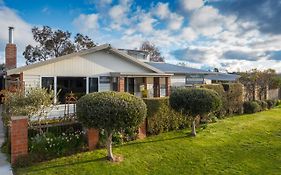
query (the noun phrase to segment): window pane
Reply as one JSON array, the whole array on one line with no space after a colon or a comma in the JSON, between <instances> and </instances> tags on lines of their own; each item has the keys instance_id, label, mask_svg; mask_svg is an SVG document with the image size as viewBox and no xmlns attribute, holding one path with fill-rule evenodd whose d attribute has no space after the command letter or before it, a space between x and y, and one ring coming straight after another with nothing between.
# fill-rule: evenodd
<instances>
[{"instance_id":1,"label":"window pane","mask_svg":"<svg viewBox=\"0 0 281 175\"><path fill-rule=\"evenodd\" d=\"M54 77L42 77L42 82L41 80L42 85L41 83L42 88L45 88L49 90L53 90L54 88Z\"/></svg>"},{"instance_id":2,"label":"window pane","mask_svg":"<svg viewBox=\"0 0 281 175\"><path fill-rule=\"evenodd\" d=\"M89 90L90 94L92 92L98 92L98 78L89 78Z\"/></svg>"},{"instance_id":3,"label":"window pane","mask_svg":"<svg viewBox=\"0 0 281 175\"><path fill-rule=\"evenodd\" d=\"M100 83L108 83L109 85L110 81L110 77L108 76L100 76Z\"/></svg>"}]
</instances>

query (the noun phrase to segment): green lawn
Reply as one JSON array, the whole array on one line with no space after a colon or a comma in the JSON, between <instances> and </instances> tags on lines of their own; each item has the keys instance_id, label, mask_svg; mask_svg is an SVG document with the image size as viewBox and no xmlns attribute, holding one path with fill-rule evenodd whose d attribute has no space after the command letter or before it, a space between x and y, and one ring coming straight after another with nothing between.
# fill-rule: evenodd
<instances>
[{"instance_id":1,"label":"green lawn","mask_svg":"<svg viewBox=\"0 0 281 175\"><path fill-rule=\"evenodd\" d=\"M104 149L91 152L83 153L42 163L23 169L18 169L17 174L49 174L80 174L78 175L102 174L197 174L263 174L261 175L281 174L281 108L275 108L275 109L251 115L245 115L229 118L210 125L204 130L200 130L196 138L187 137L188 130L171 132L151 137L141 141L131 142L113 149L114 153L119 154L124 156L124 161L120 163L110 163L104 159L106 153Z\"/></svg>"}]
</instances>

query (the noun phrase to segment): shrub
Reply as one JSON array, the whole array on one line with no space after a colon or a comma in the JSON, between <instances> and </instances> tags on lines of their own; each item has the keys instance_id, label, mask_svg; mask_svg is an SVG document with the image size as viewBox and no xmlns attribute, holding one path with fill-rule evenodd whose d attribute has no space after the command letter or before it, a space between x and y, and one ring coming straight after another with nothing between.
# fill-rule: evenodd
<instances>
[{"instance_id":1,"label":"shrub","mask_svg":"<svg viewBox=\"0 0 281 175\"><path fill-rule=\"evenodd\" d=\"M84 143L84 132L82 131L74 131L76 132L62 133L58 136L54 134L49 132L41 134L37 134L35 137L31 137L29 140L29 150L31 154L40 155L44 155L44 158L47 159L53 157L57 157L63 155L65 155L69 153L74 152L81 148Z\"/></svg>"},{"instance_id":2,"label":"shrub","mask_svg":"<svg viewBox=\"0 0 281 175\"><path fill-rule=\"evenodd\" d=\"M161 133L164 132L184 128L188 126L189 122L181 113L177 112L170 107L169 102L169 98L165 97L161 98L155 98L143 99L147 106L147 133L152 135L156 135Z\"/></svg>"},{"instance_id":3,"label":"shrub","mask_svg":"<svg viewBox=\"0 0 281 175\"><path fill-rule=\"evenodd\" d=\"M261 106L255 101L246 101L246 103L245 101L243 105L244 109L244 113L251 114L251 113L255 113L261 111Z\"/></svg>"},{"instance_id":4,"label":"shrub","mask_svg":"<svg viewBox=\"0 0 281 175\"><path fill-rule=\"evenodd\" d=\"M222 117L235 114L240 114L242 113L243 103L243 85L239 83L227 83L223 84L210 84L202 85L201 87L209 89L211 89L217 92L221 98L222 102L222 105L219 110L217 110L215 114L216 116L221 118Z\"/></svg>"},{"instance_id":5,"label":"shrub","mask_svg":"<svg viewBox=\"0 0 281 175\"><path fill-rule=\"evenodd\" d=\"M30 117L30 116L39 115L44 115L44 113L49 112L45 109L48 108L52 105L54 96L53 97L53 92L48 92L48 90L43 88L31 88L26 92L22 91L10 92L6 92L5 95L4 105L5 107L5 112L9 115L26 115Z\"/></svg>"},{"instance_id":6,"label":"shrub","mask_svg":"<svg viewBox=\"0 0 281 175\"><path fill-rule=\"evenodd\" d=\"M77 105L77 116L79 121L85 126L89 128L95 128L100 130L104 130L106 135L107 141L107 147L108 159L114 161L114 157L112 153L112 137L113 133L117 132L121 132L126 129L131 128L135 128L139 126L143 121L145 117L147 112L146 105L143 100L135 96L128 93L118 92L98 92L94 93L88 94L79 99Z\"/></svg>"},{"instance_id":7,"label":"shrub","mask_svg":"<svg viewBox=\"0 0 281 175\"><path fill-rule=\"evenodd\" d=\"M221 101L220 97L215 91L207 89L201 88L192 88L188 89L179 89L173 92L170 97L170 104L172 108L183 113L184 115L193 120L192 125L192 135L194 136L196 135L195 126L195 122L196 118L210 113L218 109L221 105Z\"/></svg>"},{"instance_id":8,"label":"shrub","mask_svg":"<svg viewBox=\"0 0 281 175\"><path fill-rule=\"evenodd\" d=\"M277 102L274 100L266 100L266 101L268 105L269 110L270 109L276 106Z\"/></svg>"},{"instance_id":9,"label":"shrub","mask_svg":"<svg viewBox=\"0 0 281 175\"><path fill-rule=\"evenodd\" d=\"M228 104L227 99L227 94L226 94L223 86L221 85L223 84L206 84L201 86L203 88L205 88L213 90L217 92L221 99L222 104L219 109L215 111L215 115L219 118L221 118L229 114L226 112L228 112L227 105Z\"/></svg>"},{"instance_id":10,"label":"shrub","mask_svg":"<svg viewBox=\"0 0 281 175\"><path fill-rule=\"evenodd\" d=\"M268 105L266 101L260 100L256 100L256 101L260 106L261 107L260 110L263 111L268 109Z\"/></svg>"},{"instance_id":11,"label":"shrub","mask_svg":"<svg viewBox=\"0 0 281 175\"><path fill-rule=\"evenodd\" d=\"M281 105L281 100L277 100L277 101L276 105L279 106Z\"/></svg>"}]
</instances>

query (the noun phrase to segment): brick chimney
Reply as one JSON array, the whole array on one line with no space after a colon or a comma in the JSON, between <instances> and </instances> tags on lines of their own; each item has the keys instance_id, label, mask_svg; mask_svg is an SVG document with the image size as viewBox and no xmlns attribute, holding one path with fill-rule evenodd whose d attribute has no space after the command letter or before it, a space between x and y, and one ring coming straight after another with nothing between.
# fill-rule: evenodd
<instances>
[{"instance_id":1,"label":"brick chimney","mask_svg":"<svg viewBox=\"0 0 281 175\"><path fill-rule=\"evenodd\" d=\"M15 44L14 45L13 36L14 27L9 27L9 41L6 46L5 53L5 65L7 70L11 69L16 68L17 64L17 48Z\"/></svg>"}]
</instances>

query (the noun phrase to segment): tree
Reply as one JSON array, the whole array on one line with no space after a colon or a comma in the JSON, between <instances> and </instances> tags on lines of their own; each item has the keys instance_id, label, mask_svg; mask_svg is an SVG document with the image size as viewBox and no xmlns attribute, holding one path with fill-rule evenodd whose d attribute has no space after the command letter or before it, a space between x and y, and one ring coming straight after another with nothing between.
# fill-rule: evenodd
<instances>
[{"instance_id":1,"label":"tree","mask_svg":"<svg viewBox=\"0 0 281 175\"><path fill-rule=\"evenodd\" d=\"M183 89L178 89L173 92L170 96L170 103L171 107L177 111L182 112L184 115L192 120L192 130L191 134L192 136L196 136L196 118L211 113L209 112L213 112L218 109L221 105L221 100L218 94L214 91L209 89L199 88L181 88Z\"/></svg>"},{"instance_id":2,"label":"tree","mask_svg":"<svg viewBox=\"0 0 281 175\"><path fill-rule=\"evenodd\" d=\"M268 88L272 88L277 85L278 87L278 79L276 82L277 76L275 70L271 69L269 69L262 71L256 69L252 69L251 71L240 73L240 77L241 76L239 80L244 86L246 90L246 92L249 92L248 97L249 100L258 100L255 94L258 89L258 94L260 99L262 99L265 95Z\"/></svg>"},{"instance_id":3,"label":"tree","mask_svg":"<svg viewBox=\"0 0 281 175\"><path fill-rule=\"evenodd\" d=\"M29 64L49 59L49 58L62 56L68 54L82 50L91 48L96 46L94 42L87 36L83 36L82 34L77 34L74 39L74 42L72 42L71 37L71 33L67 31L58 30L54 30L51 28L47 26L43 26L42 30L37 27L32 28L32 32L34 40L37 42L37 46L27 45L23 54L26 60L26 64Z\"/></svg>"},{"instance_id":4,"label":"tree","mask_svg":"<svg viewBox=\"0 0 281 175\"><path fill-rule=\"evenodd\" d=\"M110 161L115 161L112 151L112 136L114 132L120 132L126 129L132 129L138 127L143 121L146 115L146 105L143 100L128 93L120 92L98 92L94 93L88 94L79 99L77 105L77 115L78 119L82 124L88 128L95 128L100 130L104 130L107 138L107 156Z\"/></svg>"},{"instance_id":5,"label":"tree","mask_svg":"<svg viewBox=\"0 0 281 175\"><path fill-rule=\"evenodd\" d=\"M144 41L140 47L140 50L147 51L149 53L150 57L150 61L159 62L164 62L164 58L165 57L161 56L161 54L158 48L152 43L148 41L145 41L145 43Z\"/></svg>"}]
</instances>

